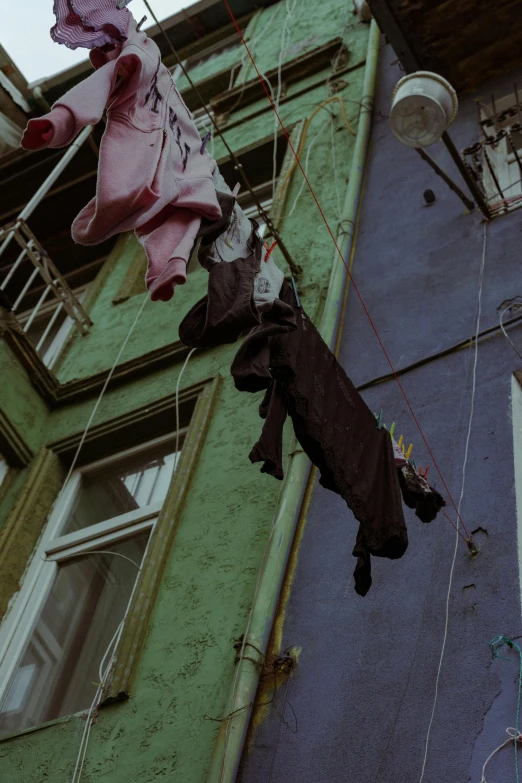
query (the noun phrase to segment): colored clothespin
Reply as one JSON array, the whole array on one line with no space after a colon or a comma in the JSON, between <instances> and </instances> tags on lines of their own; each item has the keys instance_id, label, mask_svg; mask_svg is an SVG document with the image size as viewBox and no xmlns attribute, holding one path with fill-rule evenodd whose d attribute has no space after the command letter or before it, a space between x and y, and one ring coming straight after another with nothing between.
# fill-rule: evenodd
<instances>
[{"instance_id":1,"label":"colored clothespin","mask_svg":"<svg viewBox=\"0 0 522 783\"><path fill-rule=\"evenodd\" d=\"M277 244L277 240L276 242L275 240L269 248L268 247L267 243L264 244L265 250L267 251L264 258L264 262L267 262L270 256Z\"/></svg>"},{"instance_id":2,"label":"colored clothespin","mask_svg":"<svg viewBox=\"0 0 522 783\"><path fill-rule=\"evenodd\" d=\"M408 461L409 460L413 446L411 443L406 453L405 452L405 457Z\"/></svg>"},{"instance_id":3,"label":"colored clothespin","mask_svg":"<svg viewBox=\"0 0 522 783\"><path fill-rule=\"evenodd\" d=\"M147 20L147 16L146 15L142 17L136 28L137 33L138 32L140 31L142 26L145 22ZM130 3L130 0L129 1Z\"/></svg>"},{"instance_id":4,"label":"colored clothespin","mask_svg":"<svg viewBox=\"0 0 522 783\"><path fill-rule=\"evenodd\" d=\"M300 309L301 307L299 298L294 278L292 276L291 278L291 282L294 294L296 301L296 307Z\"/></svg>"},{"instance_id":5,"label":"colored clothespin","mask_svg":"<svg viewBox=\"0 0 522 783\"><path fill-rule=\"evenodd\" d=\"M424 478L427 479L428 471L429 471L429 467L428 465L425 469L424 473L423 473L421 468L418 469L418 473Z\"/></svg>"},{"instance_id":6,"label":"colored clothespin","mask_svg":"<svg viewBox=\"0 0 522 783\"><path fill-rule=\"evenodd\" d=\"M200 152L202 155L205 151L207 145L212 135L211 131L208 131L203 141L201 147Z\"/></svg>"},{"instance_id":7,"label":"colored clothespin","mask_svg":"<svg viewBox=\"0 0 522 783\"><path fill-rule=\"evenodd\" d=\"M382 427L383 409L381 409L379 413L376 417L377 421L377 429L381 429Z\"/></svg>"},{"instance_id":8,"label":"colored clothespin","mask_svg":"<svg viewBox=\"0 0 522 783\"><path fill-rule=\"evenodd\" d=\"M409 461L409 463L414 470L417 470L416 463L414 458L411 458Z\"/></svg>"},{"instance_id":9,"label":"colored clothespin","mask_svg":"<svg viewBox=\"0 0 522 783\"><path fill-rule=\"evenodd\" d=\"M241 187L239 181L235 186L232 192L232 195L235 197L233 198L237 198L238 195Z\"/></svg>"},{"instance_id":10,"label":"colored clothespin","mask_svg":"<svg viewBox=\"0 0 522 783\"><path fill-rule=\"evenodd\" d=\"M403 445L403 436L401 435L397 444L400 449ZM404 454L404 449L403 452Z\"/></svg>"},{"instance_id":11,"label":"colored clothespin","mask_svg":"<svg viewBox=\"0 0 522 783\"><path fill-rule=\"evenodd\" d=\"M395 422L392 422L392 424L389 431L391 437L393 437L395 426Z\"/></svg>"}]
</instances>

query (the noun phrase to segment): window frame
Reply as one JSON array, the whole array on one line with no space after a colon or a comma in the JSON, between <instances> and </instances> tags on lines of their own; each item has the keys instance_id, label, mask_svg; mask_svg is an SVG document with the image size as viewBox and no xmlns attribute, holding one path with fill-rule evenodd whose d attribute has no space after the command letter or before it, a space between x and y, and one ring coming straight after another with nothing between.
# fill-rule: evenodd
<instances>
[{"instance_id":1,"label":"window frame","mask_svg":"<svg viewBox=\"0 0 522 783\"><path fill-rule=\"evenodd\" d=\"M155 521L127 611L126 619L114 656L114 666L105 686L101 702L106 703L127 698L135 675L139 656L145 640L155 600L167 561L170 556L182 512L217 400L222 378L218 375L179 392L179 406L191 403L190 420L169 489ZM62 466L57 455L69 453L72 438L54 443L54 450L44 449L35 461L23 490L28 502L14 509L0 535L0 563L4 565L4 573L0 572L0 602L6 609L0 628L2 643L2 670L11 673L3 679L8 682L20 660L20 650L16 656L13 641L22 614L33 591L39 568L39 556L64 518L74 496L74 485L72 480L63 493L63 501L56 510L52 525L46 525L52 515L52 491L56 499L62 488ZM175 395L170 395L134 412L147 420L160 413L167 420L175 411ZM103 425L105 434L120 432L123 421L131 439L133 428L126 414ZM119 460L155 443L175 437L172 431L158 439L146 441L139 446L120 450L115 457ZM26 525L28 515L34 528L24 548L26 560L19 553L20 534ZM45 515L38 520L34 507L34 496L42 494L42 488L51 492L40 513ZM27 616L28 636L32 633L38 613L36 605ZM138 525L151 525L148 519L138 522L126 519L126 531L139 532ZM77 544L91 550L98 547L92 540ZM104 459L89 462L89 468L104 465ZM96 426L87 439L96 440ZM11 595L14 599L10 611L6 605ZM49 568L48 584L52 584L52 574ZM40 539L36 538L40 524ZM33 540L32 550L27 548ZM10 657L6 664L6 652ZM55 570L58 563L53 559ZM185 429L179 429L181 436Z\"/></svg>"},{"instance_id":2,"label":"window frame","mask_svg":"<svg viewBox=\"0 0 522 783\"><path fill-rule=\"evenodd\" d=\"M164 503L155 503L116 516L70 533L61 533L80 490L83 477L119 463L130 457L145 454L155 447L169 442L176 443L176 433L163 436L80 467L75 470L53 509L27 571L22 587L5 622L0 629L0 704L11 684L11 679L34 632L35 626L55 581L60 565L89 552L109 547L113 544L148 530L152 534ZM178 431L178 438L185 436L187 429ZM178 456L174 467L180 462ZM147 549L143 558L144 563L147 553Z\"/></svg>"},{"instance_id":3,"label":"window frame","mask_svg":"<svg viewBox=\"0 0 522 783\"><path fill-rule=\"evenodd\" d=\"M483 164L483 173L482 180L488 203L493 210L501 208L503 212L516 209L522 206L522 175L512 181L512 165L517 166L516 157L509 144L506 135L494 146L488 146L485 151L503 195L501 197L486 160ZM495 106L479 103L480 123L497 116L501 113L516 106L515 95L511 93L495 101ZM486 126L485 130L487 134L495 133L503 126L509 127L510 122L504 122L499 125L495 122L494 129ZM522 157L522 145L519 150L519 157Z\"/></svg>"}]
</instances>

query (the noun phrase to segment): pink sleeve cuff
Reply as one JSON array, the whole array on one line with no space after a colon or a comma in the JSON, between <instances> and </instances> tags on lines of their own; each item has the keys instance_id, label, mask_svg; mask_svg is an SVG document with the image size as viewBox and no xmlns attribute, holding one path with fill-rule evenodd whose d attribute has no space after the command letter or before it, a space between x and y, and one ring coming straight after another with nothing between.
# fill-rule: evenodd
<instances>
[{"instance_id":1,"label":"pink sleeve cuff","mask_svg":"<svg viewBox=\"0 0 522 783\"><path fill-rule=\"evenodd\" d=\"M42 117L30 120L24 133L21 144L24 149L33 150L40 149L46 147L61 147L67 145L73 138L75 134L75 122L73 114L65 106L56 106L50 113Z\"/></svg>"}]
</instances>

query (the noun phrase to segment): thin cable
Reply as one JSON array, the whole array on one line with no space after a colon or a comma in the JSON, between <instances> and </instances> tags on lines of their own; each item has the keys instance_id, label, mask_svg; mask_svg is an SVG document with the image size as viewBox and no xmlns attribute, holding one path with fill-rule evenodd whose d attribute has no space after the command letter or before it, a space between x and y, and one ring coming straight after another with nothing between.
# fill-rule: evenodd
<instances>
[{"instance_id":1,"label":"thin cable","mask_svg":"<svg viewBox=\"0 0 522 783\"><path fill-rule=\"evenodd\" d=\"M511 304L502 311L501 313L499 322L501 330L508 341L519 357L522 360L522 355L506 332L503 322L503 317L505 313L509 310L513 308L513 304Z\"/></svg>"},{"instance_id":2,"label":"thin cable","mask_svg":"<svg viewBox=\"0 0 522 783\"><path fill-rule=\"evenodd\" d=\"M305 163L305 168L308 172L309 161L313 146L322 133L326 125L330 121L327 119L320 128L317 133L312 139L309 145L306 156ZM303 180L301 184L300 188L295 198L292 206L289 212L285 214L285 218L292 216L296 208L298 202L303 192L306 182Z\"/></svg>"},{"instance_id":3,"label":"thin cable","mask_svg":"<svg viewBox=\"0 0 522 783\"><path fill-rule=\"evenodd\" d=\"M73 459L58 499L62 494L70 479L75 467L86 438L96 414L105 392L116 369L122 355L135 328L146 304L149 296L145 296L141 306L128 332L102 388L98 398L92 411L81 439Z\"/></svg>"},{"instance_id":4,"label":"thin cable","mask_svg":"<svg viewBox=\"0 0 522 783\"><path fill-rule=\"evenodd\" d=\"M274 103L265 86L256 64L247 45L233 13L227 0L223 0L229 14L241 40L247 51L261 83L280 124L284 134L311 193L321 216L335 246L358 298L371 326L398 385L413 419L450 500L456 511L463 528L466 533L469 542L470 536L467 530L447 484L412 407L403 387L396 373L388 353L373 321L341 251L332 230L293 145L287 130L278 113Z\"/></svg>"},{"instance_id":5,"label":"thin cable","mask_svg":"<svg viewBox=\"0 0 522 783\"><path fill-rule=\"evenodd\" d=\"M440 535L439 535L437 546L422 606L422 612L417 634L414 648L406 680L399 703L388 737L387 743L374 779L374 783L378 783L380 771L386 759L387 753L393 739L398 721L409 687L418 650L421 637L428 600L437 564L441 546ZM471 345L468 353L468 357L465 376L460 399L459 409L456 426L455 425L451 450L450 469L450 475L453 475L453 470L457 439L461 421L464 398L469 378L471 353Z\"/></svg>"},{"instance_id":6,"label":"thin cable","mask_svg":"<svg viewBox=\"0 0 522 783\"><path fill-rule=\"evenodd\" d=\"M195 352L196 348L191 349L186 358L178 377L176 385L175 399L176 419L176 457L175 470L177 467L179 456L179 432L180 428L179 405L179 392L181 379L186 368L190 358L193 354Z\"/></svg>"},{"instance_id":7,"label":"thin cable","mask_svg":"<svg viewBox=\"0 0 522 783\"><path fill-rule=\"evenodd\" d=\"M478 308L475 335L475 347L472 378L472 385L470 411L463 464L461 488L457 513L458 518L456 530L459 534L458 526L460 518L460 510L464 495L467 463L474 411L478 355L478 336L480 329L480 324L482 308L482 294L486 256L487 224L485 221L484 226L483 244L478 286ZM440 678L447 640L449 623L449 608L453 578L458 548L459 535L455 539L455 543L446 598L445 613L445 620L443 640L436 678L434 700L426 737L424 756L419 783L423 781L427 760L430 736L437 704Z\"/></svg>"},{"instance_id":8,"label":"thin cable","mask_svg":"<svg viewBox=\"0 0 522 783\"><path fill-rule=\"evenodd\" d=\"M242 165L228 143L215 118L208 108L198 88L192 80L184 64L177 53L168 35L149 4L148 0L143 0L144 3L165 39L170 49L183 72L189 84L200 102L202 107L209 118L216 132L219 136L233 163L235 168L239 173L257 208L259 213L270 230L271 234L277 239L279 248L285 259L293 275L298 276L299 271L295 264L280 235L273 223L270 217L262 205L250 183L245 173ZM256 71L263 84L263 78L256 66Z\"/></svg>"},{"instance_id":9,"label":"thin cable","mask_svg":"<svg viewBox=\"0 0 522 783\"><path fill-rule=\"evenodd\" d=\"M484 764L482 769L482 773L480 783L486 783L485 770L487 765L494 755L511 742L515 742L515 753L517 753L516 743L521 741L522 737L521 733L516 731L513 727L506 728L506 732L509 736L507 740L506 740L492 752L486 760Z\"/></svg>"},{"instance_id":10,"label":"thin cable","mask_svg":"<svg viewBox=\"0 0 522 783\"><path fill-rule=\"evenodd\" d=\"M88 713L73 774L72 783L79 783L84 765L92 723L92 717L95 709L98 703L114 660L114 653L117 648L119 641L130 606L130 601L123 618L110 641L101 660L98 671L100 681ZM109 655L112 649L112 655L105 669L103 668L106 660ZM140 567L133 561L122 555L118 555L130 561L140 571ZM106 552L109 554L117 555L120 553Z\"/></svg>"},{"instance_id":11,"label":"thin cable","mask_svg":"<svg viewBox=\"0 0 522 783\"><path fill-rule=\"evenodd\" d=\"M517 651L519 658L519 666L518 689L517 697L516 718L514 733L515 772L516 783L519 783L519 775L518 754L517 741L520 737L519 727L522 693L522 651L518 645L510 638L503 635L495 636L489 643L489 645L493 658L504 658L498 654L499 649L506 645L510 648ZM503 659L510 661L507 657Z\"/></svg>"}]
</instances>

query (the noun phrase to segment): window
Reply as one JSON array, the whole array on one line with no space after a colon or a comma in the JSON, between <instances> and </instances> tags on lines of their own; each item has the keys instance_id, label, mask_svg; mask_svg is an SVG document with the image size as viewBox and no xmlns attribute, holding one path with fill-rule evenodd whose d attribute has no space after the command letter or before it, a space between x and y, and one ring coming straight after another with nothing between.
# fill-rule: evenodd
<instances>
[{"instance_id":1,"label":"window","mask_svg":"<svg viewBox=\"0 0 522 783\"><path fill-rule=\"evenodd\" d=\"M63 302L56 298L51 289L34 270L30 271L32 266L28 263L21 266L20 275L8 279L9 267L5 268L6 275L2 286L6 292L7 300L28 338L39 354L44 364L50 368L54 365L67 338L75 326L74 320L67 314ZM82 304L86 297L88 289L103 265L106 257L102 257L92 262L81 265L63 278L76 302Z\"/></svg>"},{"instance_id":2,"label":"window","mask_svg":"<svg viewBox=\"0 0 522 783\"><path fill-rule=\"evenodd\" d=\"M480 104L482 136L481 142L482 150L481 166L483 183L490 206L494 209L501 206L505 210L522 204L522 109L515 94L513 93L501 99L492 101L489 105Z\"/></svg>"},{"instance_id":3,"label":"window","mask_svg":"<svg viewBox=\"0 0 522 783\"><path fill-rule=\"evenodd\" d=\"M122 626L150 537L167 494L180 452L176 450L176 438L170 435L80 468L75 472L55 506L26 575L18 598L0 630L0 736L89 708L99 682L101 665Z\"/></svg>"},{"instance_id":4,"label":"window","mask_svg":"<svg viewBox=\"0 0 522 783\"><path fill-rule=\"evenodd\" d=\"M207 68L209 63L215 62L218 58L222 61L217 64L219 71L229 70L231 74L231 82L229 88L233 87L233 82L241 64L240 55L242 44L237 32L226 38L183 60L183 65L193 81L198 81L206 75L212 75L212 71L216 72L216 63L212 69ZM181 65L177 64L172 70L174 81L183 83L186 79Z\"/></svg>"},{"instance_id":5,"label":"window","mask_svg":"<svg viewBox=\"0 0 522 783\"><path fill-rule=\"evenodd\" d=\"M43 363L51 369L74 326L74 320L67 315L62 304L55 300L38 309L30 310L20 314L18 318L32 344L40 355ZM72 291L80 305L85 298L87 291L87 286Z\"/></svg>"}]
</instances>

